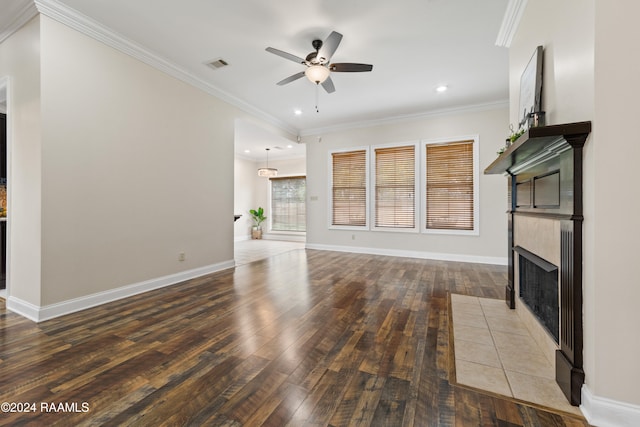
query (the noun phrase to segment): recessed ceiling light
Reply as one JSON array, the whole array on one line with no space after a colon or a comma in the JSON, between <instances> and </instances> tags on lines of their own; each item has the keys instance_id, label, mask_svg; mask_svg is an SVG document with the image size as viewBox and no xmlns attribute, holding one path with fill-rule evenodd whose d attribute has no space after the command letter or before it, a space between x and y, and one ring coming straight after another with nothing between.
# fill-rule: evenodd
<instances>
[{"instance_id":1,"label":"recessed ceiling light","mask_svg":"<svg viewBox=\"0 0 640 427\"><path fill-rule=\"evenodd\" d=\"M290 148L289 149L293 147L294 146L290 144L286 146L288 147L286 148Z\"/></svg>"},{"instance_id":2,"label":"recessed ceiling light","mask_svg":"<svg viewBox=\"0 0 640 427\"><path fill-rule=\"evenodd\" d=\"M446 85L441 85L437 87L436 86L436 91L440 93L442 93L448 90L448 86Z\"/></svg>"},{"instance_id":3,"label":"recessed ceiling light","mask_svg":"<svg viewBox=\"0 0 640 427\"><path fill-rule=\"evenodd\" d=\"M302 114L302 110L299 109L295 109L294 112L295 115L298 116Z\"/></svg>"},{"instance_id":4,"label":"recessed ceiling light","mask_svg":"<svg viewBox=\"0 0 640 427\"><path fill-rule=\"evenodd\" d=\"M244 153L248 153L247 154L251 152L249 149L245 149L244 152Z\"/></svg>"}]
</instances>

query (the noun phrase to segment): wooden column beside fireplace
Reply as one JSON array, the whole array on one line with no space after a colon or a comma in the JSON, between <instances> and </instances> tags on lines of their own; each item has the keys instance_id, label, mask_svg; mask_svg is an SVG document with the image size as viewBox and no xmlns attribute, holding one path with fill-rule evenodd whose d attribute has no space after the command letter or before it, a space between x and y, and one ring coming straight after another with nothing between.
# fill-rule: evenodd
<instances>
[{"instance_id":1,"label":"wooden column beside fireplace","mask_svg":"<svg viewBox=\"0 0 640 427\"><path fill-rule=\"evenodd\" d=\"M591 121L531 128L520 137L485 170L484 174L506 174L508 181L508 280L505 292L506 304L514 310L517 303L524 303L518 297L519 279L515 273L519 270L515 260L526 257L542 265L554 265L544 260L529 247L522 248L515 231L528 235L532 247L539 246L535 241L536 230L527 231L525 226L515 227L516 222L530 225L540 221L553 224L553 230L559 230L558 301L558 331L551 331L557 344L556 357L556 381L572 405L580 405L581 389L584 382L583 359L582 247L583 211L583 148L591 129ZM544 327L548 331L548 323Z\"/></svg>"}]
</instances>

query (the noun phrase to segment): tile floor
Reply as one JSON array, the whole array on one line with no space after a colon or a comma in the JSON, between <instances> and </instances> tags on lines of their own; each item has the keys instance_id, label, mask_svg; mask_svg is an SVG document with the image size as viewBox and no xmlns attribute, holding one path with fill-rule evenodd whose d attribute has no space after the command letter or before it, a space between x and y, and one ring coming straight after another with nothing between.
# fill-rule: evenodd
<instances>
[{"instance_id":1,"label":"tile floor","mask_svg":"<svg viewBox=\"0 0 640 427\"><path fill-rule=\"evenodd\" d=\"M514 311L509 309L502 300L498 300L451 294L456 375L456 382L466 385L575 414L582 415L578 408L570 405L555 381L554 361L549 359L531 336L529 330Z\"/></svg>"},{"instance_id":2,"label":"tile floor","mask_svg":"<svg viewBox=\"0 0 640 427\"><path fill-rule=\"evenodd\" d=\"M236 265L240 265L245 264L276 255L282 253L300 249L304 249L306 243L302 242L285 241L260 239L258 240L245 240L234 242L234 257Z\"/></svg>"}]
</instances>

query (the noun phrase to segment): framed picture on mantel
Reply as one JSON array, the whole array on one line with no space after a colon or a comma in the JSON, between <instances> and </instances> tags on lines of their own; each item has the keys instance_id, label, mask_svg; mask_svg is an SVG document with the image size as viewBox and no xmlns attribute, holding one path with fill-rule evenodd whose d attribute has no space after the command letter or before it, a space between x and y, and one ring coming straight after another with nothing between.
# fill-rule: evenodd
<instances>
[{"instance_id":1,"label":"framed picture on mantel","mask_svg":"<svg viewBox=\"0 0 640 427\"><path fill-rule=\"evenodd\" d=\"M520 121L519 125L526 130L529 122L528 118L531 113L541 111L542 84L543 46L538 46L522 74L520 84L520 96L519 109Z\"/></svg>"}]
</instances>

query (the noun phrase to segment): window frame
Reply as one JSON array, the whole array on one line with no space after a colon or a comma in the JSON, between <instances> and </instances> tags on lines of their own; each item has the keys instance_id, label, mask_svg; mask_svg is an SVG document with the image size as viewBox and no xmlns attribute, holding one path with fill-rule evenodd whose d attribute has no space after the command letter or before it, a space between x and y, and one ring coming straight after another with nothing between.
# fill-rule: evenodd
<instances>
[{"instance_id":1,"label":"window frame","mask_svg":"<svg viewBox=\"0 0 640 427\"><path fill-rule=\"evenodd\" d=\"M357 147L352 147L337 149L332 149L328 151L328 199L327 208L328 206L327 218L328 228L336 230L353 230L355 231L370 230L370 196L369 192L370 184L370 162L369 158L370 150L370 146L355 146ZM355 152L357 151L365 151L365 225L333 225L333 153L344 153Z\"/></svg>"},{"instance_id":2,"label":"window frame","mask_svg":"<svg viewBox=\"0 0 640 427\"><path fill-rule=\"evenodd\" d=\"M421 212L420 221L421 233L425 234L440 235L455 235L478 236L480 233L480 226L479 203L480 198L479 171L479 151L480 139L478 134L463 136L421 140L420 144L421 152L421 158L420 162L421 170L421 193L420 197L421 203ZM472 175L473 179L473 230L432 229L427 228L426 219L428 204L426 193L427 189L427 181L426 177L427 173L426 167L427 157L427 145L439 145L451 143L462 142L463 141L473 141L472 153L473 157L472 161L473 169Z\"/></svg>"},{"instance_id":3,"label":"window frame","mask_svg":"<svg viewBox=\"0 0 640 427\"><path fill-rule=\"evenodd\" d=\"M414 141L397 142L371 145L370 156L369 163L374 166L370 166L370 184L369 188L371 204L370 203L371 231L403 233L420 233L420 204L418 200L420 196L420 187L421 183L418 174L420 174L420 161L421 157L420 150L420 141ZM414 146L414 227L410 228L401 228L376 226L376 149L382 149L400 147L406 147L409 146Z\"/></svg>"}]
</instances>

